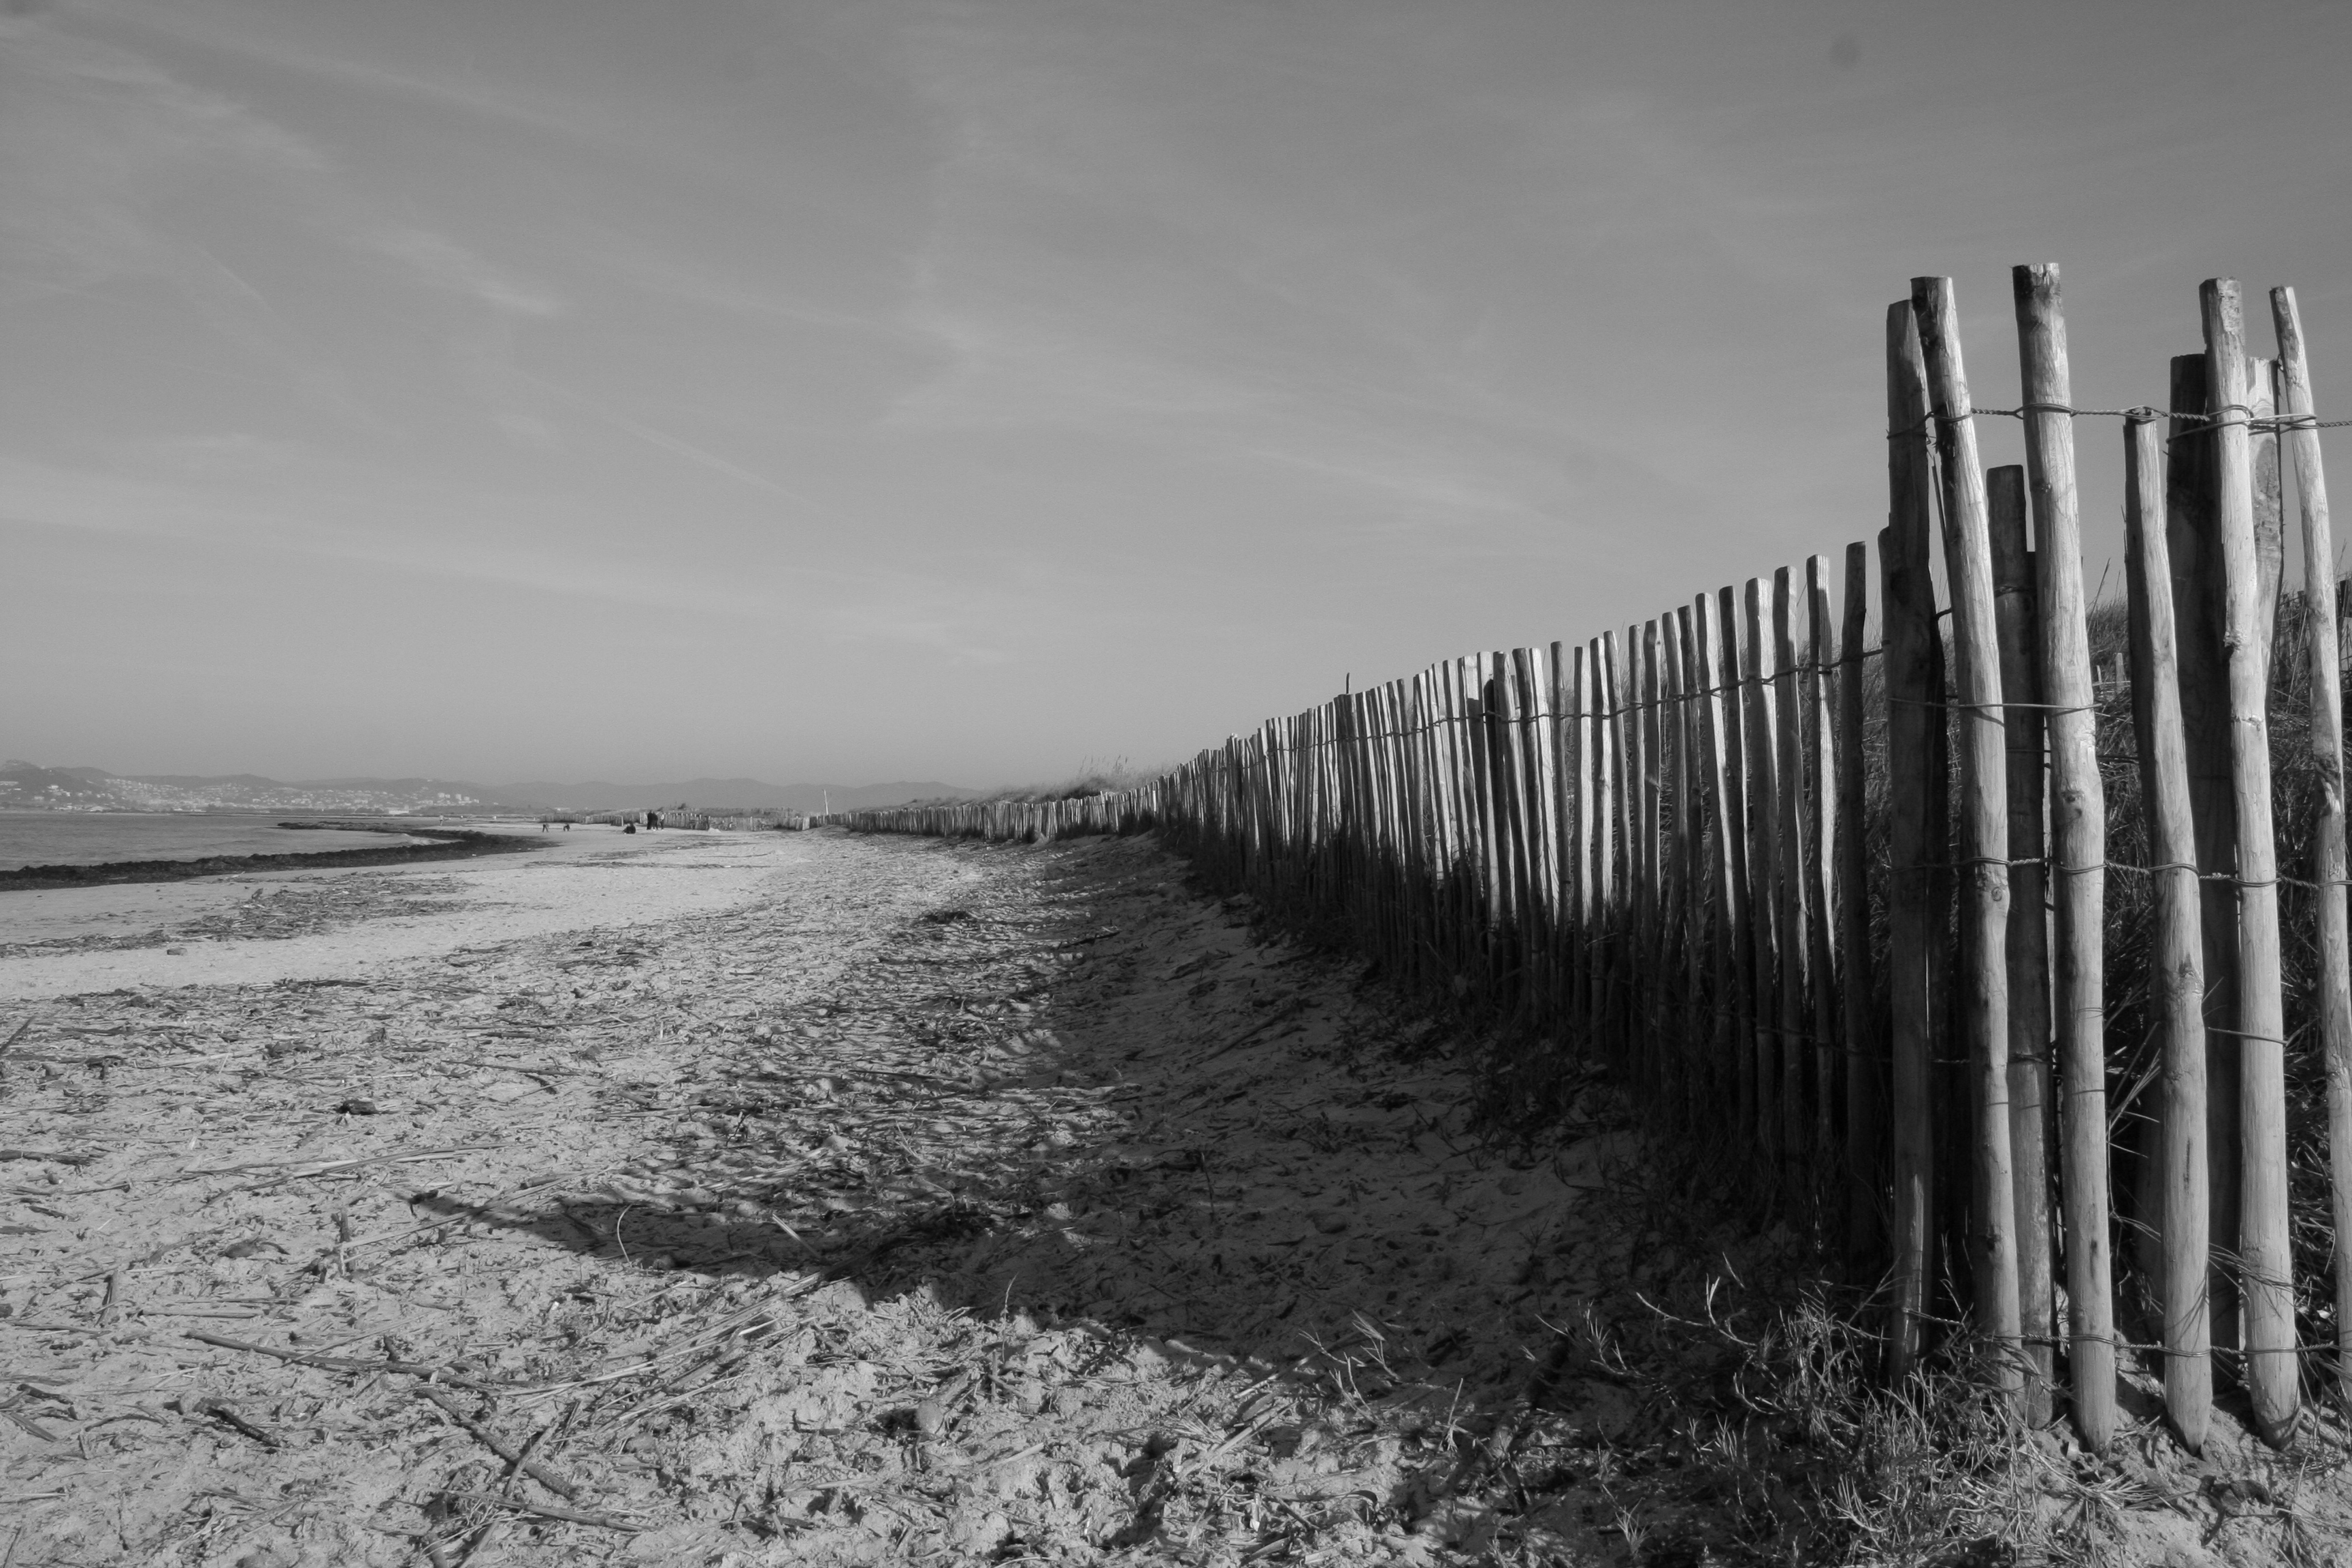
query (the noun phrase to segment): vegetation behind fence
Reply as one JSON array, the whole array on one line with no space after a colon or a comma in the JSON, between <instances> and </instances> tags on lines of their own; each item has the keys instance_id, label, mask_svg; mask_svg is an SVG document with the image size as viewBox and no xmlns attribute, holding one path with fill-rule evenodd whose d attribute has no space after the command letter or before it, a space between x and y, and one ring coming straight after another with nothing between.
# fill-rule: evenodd
<instances>
[{"instance_id":1,"label":"vegetation behind fence","mask_svg":"<svg viewBox=\"0 0 2352 1568\"><path fill-rule=\"evenodd\" d=\"M2338 605L2318 430L2294 293L2271 292L2277 357L2248 359L2235 282L2201 288L2202 353L2173 361L2168 409L2074 409L2056 268L2021 267L2014 275L2022 405L1972 408L1951 281L1924 278L1887 314L1889 517L1875 546L1847 545L1841 577L1822 556L1578 644L1475 654L1265 724L1138 788L1072 799L947 805L837 816L855 829L1023 839L1154 828L1218 887L1250 891L1278 916L1339 931L1403 986L1480 1009L1505 1026L1498 1086L1522 1106L1542 1107L1575 1062L1597 1053L1667 1133L1738 1159L1780 1211L1804 1215L1884 1292L1887 1372L1900 1378L1962 1319L1995 1342L2000 1392L2033 1420L2066 1407L2094 1449L2115 1434L2119 1356L2160 1376L2176 1434L2200 1448L2217 1382L2242 1385L2263 1436L2284 1443L2323 1376L2347 1379L2352 1268L2337 1268L2333 1238L2352 1232L2352 959L2347 956ZM2122 615L2087 604L2079 535L2074 426L2095 412L2122 420L2129 571ZM1985 469L1974 419L1993 413L2023 422L2027 463ZM2289 479L2306 589L2283 595ZM1874 584L1881 639L1864 647Z\"/></svg>"}]
</instances>

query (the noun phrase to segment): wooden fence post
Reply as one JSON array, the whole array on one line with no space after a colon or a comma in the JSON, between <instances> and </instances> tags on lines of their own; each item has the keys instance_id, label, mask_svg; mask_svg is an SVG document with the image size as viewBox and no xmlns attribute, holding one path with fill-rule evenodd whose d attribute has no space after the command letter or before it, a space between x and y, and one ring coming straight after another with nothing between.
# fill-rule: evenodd
<instances>
[{"instance_id":1,"label":"wooden fence post","mask_svg":"<svg viewBox=\"0 0 2352 1568\"><path fill-rule=\"evenodd\" d=\"M2132 695L2156 915L2151 966L2151 1010L2156 1016L2162 1089L2154 1152L2158 1200L2150 1212L2159 1226L2158 1293L2161 1305L2167 1413L2189 1451L2200 1453L2209 1426L2212 1390L2209 1332L2210 1173L2207 1154L2207 1063L2198 876L2178 677L2172 577L2165 526L2165 458L2153 415L2131 418L2125 430L2127 465L2126 507Z\"/></svg>"},{"instance_id":2,"label":"wooden fence post","mask_svg":"<svg viewBox=\"0 0 2352 1568\"><path fill-rule=\"evenodd\" d=\"M1890 524L1880 536L1889 786L1890 1134L1892 1193L1888 1372L1898 1381L1914 1370L1923 1348L1937 1227L1934 1150L1935 954L1943 939L1935 912L1933 862L1942 856L1940 825L1945 788L1931 732L1942 726L1940 650L1931 570L1934 437L1929 423L1925 366L1915 310L1907 300L1889 307L1886 332Z\"/></svg>"},{"instance_id":3,"label":"wooden fence post","mask_svg":"<svg viewBox=\"0 0 2352 1568\"><path fill-rule=\"evenodd\" d=\"M1570 655L1564 642L1550 643L1546 674L1550 686L1550 719L1543 733L1552 786L1553 863L1550 873L1557 894L1550 960L1553 974L1551 1013L1555 1022L1575 1017L1575 952L1580 934L1578 910L1575 737L1577 690ZM1572 1037L1562 1039L1563 1047L1572 1045Z\"/></svg>"},{"instance_id":4,"label":"wooden fence post","mask_svg":"<svg viewBox=\"0 0 2352 1568\"><path fill-rule=\"evenodd\" d=\"M1867 874L1864 637L1867 619L1868 546L1857 541L1846 547L1843 628L1838 663L1837 929L1843 955L1842 1036L1845 1053L1846 1159L1849 1193L1846 1241L1849 1259L1858 1262L1877 1254L1883 1231L1880 1205L1886 1084L1885 1039L1876 1025Z\"/></svg>"},{"instance_id":5,"label":"wooden fence post","mask_svg":"<svg viewBox=\"0 0 2352 1568\"><path fill-rule=\"evenodd\" d=\"M2245 1375L2261 1436L2280 1447L2292 1436L2299 1407L2289 1213L2284 1053L2284 1033L2276 861L2267 724L2269 649L2261 644L2260 572L2254 540L2254 500L2247 425L2249 396L2239 293L2234 279L2210 279L2200 288L2213 405L2218 532L2221 545L2232 788L2239 830L2238 931L2243 1166L2240 1233Z\"/></svg>"},{"instance_id":6,"label":"wooden fence post","mask_svg":"<svg viewBox=\"0 0 2352 1568\"><path fill-rule=\"evenodd\" d=\"M1554 690L1549 655L1543 648L1527 647L1513 650L1513 674L1519 689L1523 721L1515 740L1525 784L1523 804L1528 818L1528 864L1532 917L1523 945L1527 973L1523 983L1547 1015L1556 991L1552 969L1561 908L1558 845L1557 780L1554 769Z\"/></svg>"},{"instance_id":7,"label":"wooden fence post","mask_svg":"<svg viewBox=\"0 0 2352 1568\"><path fill-rule=\"evenodd\" d=\"M2319 801L2313 834L2318 958L2317 1021L2325 1054L2335 1235L2352 1237L2352 941L2347 940L2346 815L2337 588L2325 477L2304 336L2293 289L2273 289L2271 300L2280 353L2279 412L2290 423L2285 443L2295 473L2307 598L2306 627L2312 752L2319 773ZM2352 1249L2339 1240L2334 1262L2339 1403L2352 1408Z\"/></svg>"},{"instance_id":8,"label":"wooden fence post","mask_svg":"<svg viewBox=\"0 0 2352 1568\"><path fill-rule=\"evenodd\" d=\"M1770 712L1775 728L1778 865L1776 917L1779 995L1778 1023L1781 1055L1783 1157L1794 1164L1821 1151L1818 1120L1810 1114L1808 1085L1814 1075L1815 1043L1811 1038L1807 1005L1811 975L1812 853L1805 802L1806 774L1801 668L1810 656L1806 620L1791 569L1777 568L1771 584L1774 689Z\"/></svg>"},{"instance_id":9,"label":"wooden fence post","mask_svg":"<svg viewBox=\"0 0 2352 1568\"><path fill-rule=\"evenodd\" d=\"M1671 619L1680 663L1683 774L1680 809L1685 887L1685 973L1688 994L1686 1053L1694 1065L1694 1122L1720 1138L1725 1121L1723 1058L1716 1029L1713 932L1722 918L1722 906L1715 896L1707 835L1709 816L1707 771L1703 736L1705 677L1691 607L1678 605Z\"/></svg>"},{"instance_id":10,"label":"wooden fence post","mask_svg":"<svg viewBox=\"0 0 2352 1568\"><path fill-rule=\"evenodd\" d=\"M2022 1391L2012 1163L2008 1116L2006 939L2008 855L2002 710L1984 487L1960 346L1955 293L1949 278L1915 279L1913 301L1927 361L1930 397L1945 451L1943 479L1947 573L1953 601L1953 632L1958 694L1964 857L1961 1023L1974 1089L1972 1289L1979 1323L2000 1354L1995 1384L2013 1398Z\"/></svg>"},{"instance_id":11,"label":"wooden fence post","mask_svg":"<svg viewBox=\"0 0 2352 1568\"><path fill-rule=\"evenodd\" d=\"M2105 808L2096 750L2096 698L2090 661L2071 408L2071 380L2058 268L2043 263L2013 268L2029 479L2035 528L2042 695L2049 708L2049 808L2056 955L2053 1021L2061 1083L2060 1152L2070 1337L2069 1376L2077 1430L2093 1452L2105 1451L2116 1427L2107 1118L2105 1069L2104 924Z\"/></svg>"},{"instance_id":12,"label":"wooden fence post","mask_svg":"<svg viewBox=\"0 0 2352 1568\"><path fill-rule=\"evenodd\" d=\"M1656 909L1656 768L1654 708L1654 643L1638 624L1626 626L1624 711L1626 743L1625 838L1629 924L1623 955L1628 1008L1622 1022L1629 1047L1645 1055L1651 1051L1654 994L1654 970Z\"/></svg>"},{"instance_id":13,"label":"wooden fence post","mask_svg":"<svg viewBox=\"0 0 2352 1568\"><path fill-rule=\"evenodd\" d=\"M2165 511L2185 757L2200 882L2200 958L2207 1036L2207 1147L2211 1200L2210 1338L2216 1351L2232 1352L2241 1345L2239 1282L2230 1260L2238 1257L2242 1195L2242 1081L2237 943L2238 901L2226 879L2237 875L2238 830L2231 778L2231 730L2223 647L2222 568L2217 526L2213 441L2202 435L2210 397L2205 354L2172 358Z\"/></svg>"},{"instance_id":14,"label":"wooden fence post","mask_svg":"<svg viewBox=\"0 0 2352 1568\"><path fill-rule=\"evenodd\" d=\"M1834 688L1838 645L1831 611L1826 557L1815 555L1806 559L1804 586L1810 626L1807 668L1806 768L1814 787L1807 819L1808 854L1807 896L1811 907L1810 963L1812 1004L1811 1027L1814 1037L1816 1144L1825 1163L1833 1170L1843 1155L1837 1112L1843 1089L1842 1030L1839 1013L1839 933L1836 921L1841 791Z\"/></svg>"},{"instance_id":15,"label":"wooden fence post","mask_svg":"<svg viewBox=\"0 0 2352 1568\"><path fill-rule=\"evenodd\" d=\"M1683 669L1675 622L1670 613L1653 622L1659 653L1659 682L1656 694L1660 763L1661 938L1656 954L1663 1000L1663 1059L1670 1065L1665 1090L1669 1121L1691 1128L1690 1111L1696 1110L1688 1022L1693 1001L1684 960L1684 923L1687 904L1686 804L1682 722Z\"/></svg>"},{"instance_id":16,"label":"wooden fence post","mask_svg":"<svg viewBox=\"0 0 2352 1568\"><path fill-rule=\"evenodd\" d=\"M1600 646L1588 644L1576 649L1576 1020L1589 1044L1601 1044L1594 1026L1600 1016L1600 973L1592 942L1600 927L1600 853L1595 847L1600 795L1600 721L1595 715L1600 707Z\"/></svg>"},{"instance_id":17,"label":"wooden fence post","mask_svg":"<svg viewBox=\"0 0 2352 1568\"><path fill-rule=\"evenodd\" d=\"M1748 794L1747 816L1755 999L1753 1016L1761 1142L1768 1166L1777 1173L1783 1158L1791 1158L1803 1127L1787 1123L1782 1063L1792 1045L1781 1032L1780 942L1787 940L1780 929L1779 813L1776 795L1778 747L1771 680L1775 658L1762 580L1749 578L1744 589L1744 643L1739 680Z\"/></svg>"},{"instance_id":18,"label":"wooden fence post","mask_svg":"<svg viewBox=\"0 0 2352 1568\"><path fill-rule=\"evenodd\" d=\"M1693 603L1706 705L1702 734L1713 805L1716 850L1709 870L1717 881L1717 912L1714 931L1718 1051L1735 1085L1737 1137L1743 1150L1754 1150L1759 1134L1757 1058L1750 1024L1748 963L1751 952L1745 822L1745 796L1737 693L1737 653L1727 638L1732 590L1725 588L1719 600L1703 593Z\"/></svg>"},{"instance_id":19,"label":"wooden fence post","mask_svg":"<svg viewBox=\"0 0 2352 1568\"><path fill-rule=\"evenodd\" d=\"M1621 693L1614 633L1604 633L1593 645L1594 701L1592 774L1595 801L1595 832L1592 846L1596 898L1591 952L1595 963L1592 999L1592 1034L1608 1059L1616 1060L1617 1044L1614 1033L1620 959L1618 948L1622 884L1617 868L1621 786Z\"/></svg>"},{"instance_id":20,"label":"wooden fence post","mask_svg":"<svg viewBox=\"0 0 2352 1568\"><path fill-rule=\"evenodd\" d=\"M2016 1202L2021 1333L2031 1377L2026 1391L2026 1417L2037 1426L2050 1420L2055 1365L2054 1244L2051 1211L2050 996L2043 843L2045 784L2033 557L2028 547L2026 475L2021 466L1993 468L1986 477L2006 733L2011 912L2005 952L2010 994L2008 1068Z\"/></svg>"},{"instance_id":21,"label":"wooden fence post","mask_svg":"<svg viewBox=\"0 0 2352 1568\"><path fill-rule=\"evenodd\" d=\"M2262 652L2266 690L2274 658L2276 617L2284 579L2284 550L2282 478L2278 434L2275 426L2277 361L2252 357L2245 362L2248 447L2255 574L2256 640Z\"/></svg>"}]
</instances>

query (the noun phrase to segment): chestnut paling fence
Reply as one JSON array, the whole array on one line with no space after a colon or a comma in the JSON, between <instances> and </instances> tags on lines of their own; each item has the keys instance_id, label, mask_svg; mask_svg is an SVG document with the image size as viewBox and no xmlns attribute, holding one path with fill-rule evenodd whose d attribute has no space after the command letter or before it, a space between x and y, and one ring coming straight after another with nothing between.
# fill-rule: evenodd
<instances>
[{"instance_id":1,"label":"chestnut paling fence","mask_svg":"<svg viewBox=\"0 0 2352 1568\"><path fill-rule=\"evenodd\" d=\"M1139 789L1083 798L862 812L830 818L856 829L1018 839L1154 829L1220 884L1344 933L1402 983L1486 1006L1522 1041L1529 1089L1570 1051L1598 1053L1666 1130L1736 1155L1835 1230L1856 1268L1885 1282L1887 1371L1903 1376L1959 1313L1993 1344L1996 1386L2029 1419L2065 1409L2095 1449L2115 1434L2119 1356L2161 1374L2169 1422L2190 1449L2203 1445L2217 1379L2242 1384L2263 1436L2282 1443L2329 1379L2352 1394L2352 1268L2336 1267L2333 1237L2352 1233L2352 960L2347 960L2339 631L2319 431L2294 293L2272 291L2276 357L2249 361L2234 281L2201 286L2202 352L2173 360L2168 409L2074 409L2056 268L2015 269L2021 406L1971 408L1951 280L1922 279L1887 317L1888 527L1845 550L1840 592L1822 556L1577 645L1476 654L1264 724ZM2098 412L2121 419L2126 485L2127 598L2123 624L2085 599L2075 481L2075 421ZM1984 469L1975 421L1994 413L2022 421L2027 463ZM2288 532L2298 535L2306 589L2281 595ZM1880 644L1864 647L1874 574Z\"/></svg>"}]
</instances>

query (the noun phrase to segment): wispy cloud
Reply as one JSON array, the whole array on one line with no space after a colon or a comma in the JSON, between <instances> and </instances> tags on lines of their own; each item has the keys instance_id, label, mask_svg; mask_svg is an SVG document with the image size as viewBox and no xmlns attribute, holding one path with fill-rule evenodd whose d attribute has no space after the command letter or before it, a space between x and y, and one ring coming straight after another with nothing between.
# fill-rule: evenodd
<instances>
[{"instance_id":1,"label":"wispy cloud","mask_svg":"<svg viewBox=\"0 0 2352 1568\"><path fill-rule=\"evenodd\" d=\"M520 279L441 233L404 224L370 222L362 229L362 243L369 248L402 263L426 283L472 299L488 307L523 316L545 318L562 314L564 307L551 291Z\"/></svg>"},{"instance_id":2,"label":"wispy cloud","mask_svg":"<svg viewBox=\"0 0 2352 1568\"><path fill-rule=\"evenodd\" d=\"M225 279L245 298L268 306L263 295L206 248L184 236L167 212L193 177L206 175L261 184L271 199L324 237L356 252L391 260L409 280L520 318L546 318L563 309L553 290L486 258L446 232L380 210L321 144L235 98L192 84L147 57L119 45L76 35L63 19L35 17L5 24L0 62L0 236L10 273L56 288L80 288L121 276L160 276L198 290Z\"/></svg>"},{"instance_id":3,"label":"wispy cloud","mask_svg":"<svg viewBox=\"0 0 2352 1568\"><path fill-rule=\"evenodd\" d=\"M388 499L355 501L344 521L330 522L305 508L258 500L250 487L211 488L203 479L245 478L263 459L283 471L285 453L226 436L209 453L198 447L162 455L176 471L169 479L72 468L0 454L0 495L8 498L0 517L23 526L180 542L226 552L293 552L352 567L489 584L618 607L641 606L719 616L771 616L792 599L792 581L771 583L739 576L719 580L677 572L649 572L625 552L533 547L507 527L470 515L461 500L436 517L447 538L439 542L386 516L400 504ZM345 477L346 489L364 498L376 489Z\"/></svg>"},{"instance_id":4,"label":"wispy cloud","mask_svg":"<svg viewBox=\"0 0 2352 1568\"><path fill-rule=\"evenodd\" d=\"M595 140L625 151L625 144L588 116L524 102L514 94L491 92L459 81L421 76L348 54L330 54L306 48L266 24L243 26L234 15L191 5L126 5L118 0L79 0L78 8L122 26L201 47L412 100L564 137Z\"/></svg>"},{"instance_id":5,"label":"wispy cloud","mask_svg":"<svg viewBox=\"0 0 2352 1568\"><path fill-rule=\"evenodd\" d=\"M615 410L558 384L511 366L508 374L574 407L586 412L644 442L681 459L839 523L853 524L856 521L833 506L776 482L771 478Z\"/></svg>"}]
</instances>

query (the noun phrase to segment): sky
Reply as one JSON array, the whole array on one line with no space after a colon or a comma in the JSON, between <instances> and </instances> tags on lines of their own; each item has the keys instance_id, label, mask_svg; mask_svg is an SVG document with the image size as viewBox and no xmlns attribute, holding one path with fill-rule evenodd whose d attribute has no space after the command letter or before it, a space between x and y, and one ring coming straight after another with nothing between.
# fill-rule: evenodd
<instances>
[{"instance_id":1,"label":"sky","mask_svg":"<svg viewBox=\"0 0 2352 1568\"><path fill-rule=\"evenodd\" d=\"M1883 315L1920 273L1955 277L1976 400L2017 400L2010 266L2063 266L2078 405L2164 402L2168 357L2199 350L2198 282L2243 279L2257 349L2270 342L2263 289L2297 286L2323 416L2352 406L2352 7L2320 4L1578 4L1544 0L0 0L0 752L125 772L530 778L1048 782L1113 759L1167 764L1269 717L1471 650L1586 637L1875 532L1885 521ZM2119 586L2121 437L2113 420L2079 425L2088 577ZM2013 422L1981 420L1987 462L2021 460Z\"/></svg>"}]
</instances>

